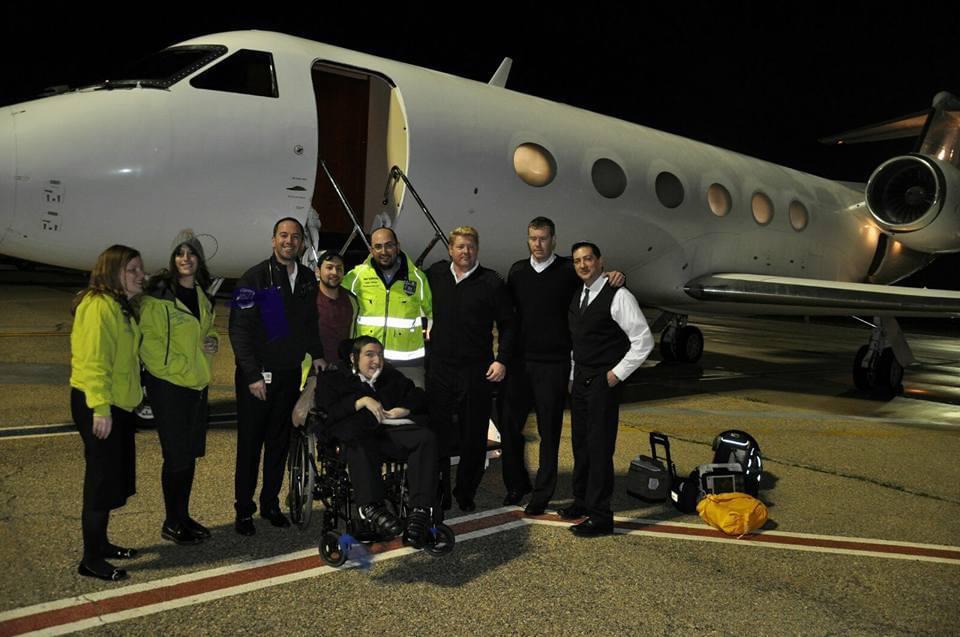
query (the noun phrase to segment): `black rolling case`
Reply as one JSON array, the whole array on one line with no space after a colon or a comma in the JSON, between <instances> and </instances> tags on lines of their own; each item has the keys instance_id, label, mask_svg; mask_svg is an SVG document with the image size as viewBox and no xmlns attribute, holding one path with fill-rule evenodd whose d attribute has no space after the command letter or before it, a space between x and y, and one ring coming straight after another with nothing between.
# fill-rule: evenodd
<instances>
[{"instance_id":1,"label":"black rolling case","mask_svg":"<svg viewBox=\"0 0 960 637\"><path fill-rule=\"evenodd\" d=\"M663 501L668 499L672 476L676 473L670 454L669 439L665 434L658 432L651 432L649 437L651 450L651 456L639 455L631 461L627 478L627 493L646 501L655 502ZM662 451L662 456L657 453L658 446Z\"/></svg>"}]
</instances>

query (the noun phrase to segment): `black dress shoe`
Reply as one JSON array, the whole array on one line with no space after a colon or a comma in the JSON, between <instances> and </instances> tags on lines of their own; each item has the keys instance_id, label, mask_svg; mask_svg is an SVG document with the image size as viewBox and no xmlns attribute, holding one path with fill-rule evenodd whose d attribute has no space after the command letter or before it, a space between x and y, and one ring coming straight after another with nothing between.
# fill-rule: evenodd
<instances>
[{"instance_id":1,"label":"black dress shoe","mask_svg":"<svg viewBox=\"0 0 960 637\"><path fill-rule=\"evenodd\" d=\"M113 567L108 563L104 562L105 567L95 569L87 567L82 561L78 567L78 573L83 576L88 577L92 577L107 581L120 581L129 578L126 570Z\"/></svg>"},{"instance_id":2,"label":"black dress shoe","mask_svg":"<svg viewBox=\"0 0 960 637\"><path fill-rule=\"evenodd\" d=\"M466 512L472 512L476 510L476 504L472 498L457 498L458 505L461 511Z\"/></svg>"},{"instance_id":3,"label":"black dress shoe","mask_svg":"<svg viewBox=\"0 0 960 637\"><path fill-rule=\"evenodd\" d=\"M585 508L572 503L571 505L558 509L557 512L560 517L564 519L578 519L587 516L588 512Z\"/></svg>"},{"instance_id":4,"label":"black dress shoe","mask_svg":"<svg viewBox=\"0 0 960 637\"><path fill-rule=\"evenodd\" d=\"M394 537L402 532L403 528L396 516L381 503L372 503L359 507L360 517L369 522L378 533L385 538L390 538Z\"/></svg>"},{"instance_id":5,"label":"black dress shoe","mask_svg":"<svg viewBox=\"0 0 960 637\"><path fill-rule=\"evenodd\" d=\"M417 549L423 548L427 543L430 533L429 527L430 523L429 511L421 506L413 510L407 518L407 526L403 538L403 543Z\"/></svg>"},{"instance_id":6,"label":"black dress shoe","mask_svg":"<svg viewBox=\"0 0 960 637\"><path fill-rule=\"evenodd\" d=\"M261 512L260 516L270 522L272 526L279 528L286 528L290 526L290 523L286 516L278 510L270 512Z\"/></svg>"},{"instance_id":7,"label":"black dress shoe","mask_svg":"<svg viewBox=\"0 0 960 637\"><path fill-rule=\"evenodd\" d=\"M518 505L525 495L530 492L530 488L525 490L508 490L508 491L503 501L503 505L508 506L513 506Z\"/></svg>"},{"instance_id":8,"label":"black dress shoe","mask_svg":"<svg viewBox=\"0 0 960 637\"><path fill-rule=\"evenodd\" d=\"M118 545L108 544L106 548L102 551L104 558L115 559L133 559L138 556L138 552L136 549L117 546Z\"/></svg>"},{"instance_id":9,"label":"black dress shoe","mask_svg":"<svg viewBox=\"0 0 960 637\"><path fill-rule=\"evenodd\" d=\"M613 534L613 521L603 521L595 517L589 517L581 523L569 527L575 535L582 537L592 537Z\"/></svg>"},{"instance_id":10,"label":"black dress shoe","mask_svg":"<svg viewBox=\"0 0 960 637\"><path fill-rule=\"evenodd\" d=\"M211 531L193 519L188 517L185 526L187 529L197 537L201 539L209 539L211 536Z\"/></svg>"},{"instance_id":11,"label":"black dress shoe","mask_svg":"<svg viewBox=\"0 0 960 637\"><path fill-rule=\"evenodd\" d=\"M546 505L544 504L533 502L532 501L525 507L525 514L533 516L542 515L545 513Z\"/></svg>"},{"instance_id":12,"label":"black dress shoe","mask_svg":"<svg viewBox=\"0 0 960 637\"><path fill-rule=\"evenodd\" d=\"M252 536L257 532L251 517L246 517L244 518L236 518L234 527L236 532L243 536Z\"/></svg>"},{"instance_id":13,"label":"black dress shoe","mask_svg":"<svg viewBox=\"0 0 960 637\"><path fill-rule=\"evenodd\" d=\"M180 525L171 525L164 523L161 530L161 536L162 538L180 545L193 545L201 543L202 540L185 527Z\"/></svg>"}]
</instances>

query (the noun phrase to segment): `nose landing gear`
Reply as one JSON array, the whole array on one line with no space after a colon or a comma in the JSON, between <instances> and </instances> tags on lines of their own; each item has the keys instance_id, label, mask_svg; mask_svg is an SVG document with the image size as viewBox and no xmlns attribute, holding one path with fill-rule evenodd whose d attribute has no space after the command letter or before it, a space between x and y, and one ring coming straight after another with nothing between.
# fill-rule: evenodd
<instances>
[{"instance_id":1,"label":"nose landing gear","mask_svg":"<svg viewBox=\"0 0 960 637\"><path fill-rule=\"evenodd\" d=\"M904 367L912 363L914 358L907 342L895 318L889 317L875 318L875 324L870 324L873 328L869 343L859 348L854 360L853 369L853 378L855 386L860 390L882 398L891 398L900 391Z\"/></svg>"}]
</instances>

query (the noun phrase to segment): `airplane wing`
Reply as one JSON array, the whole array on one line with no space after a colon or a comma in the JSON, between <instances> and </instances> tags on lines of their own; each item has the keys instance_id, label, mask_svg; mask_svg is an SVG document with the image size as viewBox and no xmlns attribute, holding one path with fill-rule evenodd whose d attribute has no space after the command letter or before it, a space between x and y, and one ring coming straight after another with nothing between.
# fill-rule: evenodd
<instances>
[{"instance_id":1,"label":"airplane wing","mask_svg":"<svg viewBox=\"0 0 960 637\"><path fill-rule=\"evenodd\" d=\"M900 287L861 283L850 283L802 278L729 273L700 276L685 285L685 292L693 298L703 301L742 303L774 307L803 306L818 309L811 313L844 315L865 314L879 316L960 316L960 292L943 290Z\"/></svg>"}]
</instances>

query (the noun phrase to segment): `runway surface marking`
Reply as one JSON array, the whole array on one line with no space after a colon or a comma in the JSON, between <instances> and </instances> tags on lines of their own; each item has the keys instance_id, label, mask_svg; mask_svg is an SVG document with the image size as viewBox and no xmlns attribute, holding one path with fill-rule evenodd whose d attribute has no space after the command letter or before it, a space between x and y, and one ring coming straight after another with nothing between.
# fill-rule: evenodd
<instances>
[{"instance_id":1,"label":"runway surface marking","mask_svg":"<svg viewBox=\"0 0 960 637\"><path fill-rule=\"evenodd\" d=\"M11 610L0 614L0 636L29 634L42 635L58 635L241 594L278 585L358 567L359 563L352 561L337 569L324 564L314 548L293 553L112 589ZM889 541L874 539L772 531L765 531L740 538L729 537L707 526L700 524L617 517L614 522L618 534L733 544L745 547L757 547L912 560L960 565L960 547ZM519 507L504 507L453 519L448 522L457 535L458 543L528 525L569 526L570 522L561 520L554 514L528 518ZM414 553L414 549L403 547L399 540L369 546L371 561L379 562Z\"/></svg>"}]
</instances>

